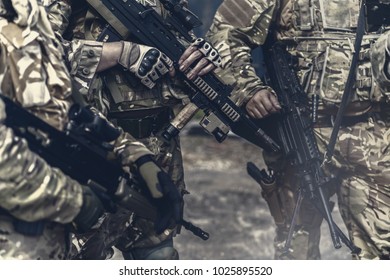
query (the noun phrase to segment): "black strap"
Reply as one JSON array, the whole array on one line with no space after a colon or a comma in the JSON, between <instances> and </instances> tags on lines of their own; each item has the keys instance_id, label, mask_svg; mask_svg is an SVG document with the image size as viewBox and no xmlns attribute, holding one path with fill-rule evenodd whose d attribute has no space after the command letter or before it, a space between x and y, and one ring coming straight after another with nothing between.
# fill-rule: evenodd
<instances>
[{"instance_id":1,"label":"black strap","mask_svg":"<svg viewBox=\"0 0 390 280\"><path fill-rule=\"evenodd\" d=\"M351 63L349 74L346 82L339 109L337 113L332 132L326 152L324 156L324 161L330 162L333 155L338 133L340 128L343 116L348 105L352 97L355 81L356 83L356 70L363 36L365 28L365 2L366 1L362 0L361 3L356 34L356 37L354 47L354 52Z\"/></svg>"}]
</instances>

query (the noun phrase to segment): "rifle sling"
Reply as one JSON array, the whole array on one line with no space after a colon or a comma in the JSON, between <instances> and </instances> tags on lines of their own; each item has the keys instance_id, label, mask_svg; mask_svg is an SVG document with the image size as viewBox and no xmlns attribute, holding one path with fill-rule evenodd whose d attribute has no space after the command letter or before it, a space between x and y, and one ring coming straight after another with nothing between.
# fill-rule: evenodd
<instances>
[{"instance_id":1,"label":"rifle sling","mask_svg":"<svg viewBox=\"0 0 390 280\"><path fill-rule=\"evenodd\" d=\"M352 58L350 69L344 90L341 101L339 109L337 113L332 132L326 152L324 156L324 161L330 162L333 155L338 133L340 129L342 123L342 119L346 110L348 104L351 99L353 93L353 89L356 79L356 70L363 36L365 27L365 21L364 23L365 13L365 6L364 1L362 1L359 13L358 22L354 47L354 52Z\"/></svg>"},{"instance_id":2,"label":"rifle sling","mask_svg":"<svg viewBox=\"0 0 390 280\"><path fill-rule=\"evenodd\" d=\"M86 0L90 6L98 12L107 22L110 26L111 26L120 34L122 38L126 38L129 37L129 33L128 28L122 24L122 22L118 20L114 14L99 0Z\"/></svg>"}]
</instances>

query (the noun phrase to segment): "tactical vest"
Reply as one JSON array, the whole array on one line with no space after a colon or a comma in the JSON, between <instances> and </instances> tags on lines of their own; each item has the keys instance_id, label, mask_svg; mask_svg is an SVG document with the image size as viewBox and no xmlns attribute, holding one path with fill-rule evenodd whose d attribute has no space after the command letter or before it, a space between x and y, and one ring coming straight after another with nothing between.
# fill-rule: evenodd
<instances>
[{"instance_id":1,"label":"tactical vest","mask_svg":"<svg viewBox=\"0 0 390 280\"><path fill-rule=\"evenodd\" d=\"M290 52L297 57L297 65L302 85L310 96L315 94L320 96L323 105L327 107L340 103L341 97L348 74L352 57L360 3L360 0L281 0L279 12L276 16L276 40L285 41ZM366 32L359 55L359 63L357 71L356 88L352 102L360 101L354 104L357 110L364 110L372 102L381 102L385 96L373 79L370 58L370 48L380 34Z\"/></svg>"}]
</instances>

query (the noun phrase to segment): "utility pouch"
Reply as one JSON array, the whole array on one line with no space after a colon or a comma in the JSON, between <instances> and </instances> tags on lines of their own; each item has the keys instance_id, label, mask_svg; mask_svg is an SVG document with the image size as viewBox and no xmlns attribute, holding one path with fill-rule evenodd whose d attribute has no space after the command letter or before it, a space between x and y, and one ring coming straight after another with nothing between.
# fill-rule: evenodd
<instances>
[{"instance_id":1,"label":"utility pouch","mask_svg":"<svg viewBox=\"0 0 390 280\"><path fill-rule=\"evenodd\" d=\"M281 225L285 225L286 219L284 212L283 205L281 205L280 198L277 189L276 183L275 179L272 183L268 184L263 181L259 183L262 189L262 196L265 200L266 201L269 208L271 214L274 219L275 223L277 226Z\"/></svg>"},{"instance_id":2,"label":"utility pouch","mask_svg":"<svg viewBox=\"0 0 390 280\"><path fill-rule=\"evenodd\" d=\"M304 31L309 31L313 30L315 24L314 17L314 12L313 7L311 3L311 0L296 0L298 1L294 2L293 7L294 11L298 14L296 22L296 26L299 30Z\"/></svg>"}]
</instances>

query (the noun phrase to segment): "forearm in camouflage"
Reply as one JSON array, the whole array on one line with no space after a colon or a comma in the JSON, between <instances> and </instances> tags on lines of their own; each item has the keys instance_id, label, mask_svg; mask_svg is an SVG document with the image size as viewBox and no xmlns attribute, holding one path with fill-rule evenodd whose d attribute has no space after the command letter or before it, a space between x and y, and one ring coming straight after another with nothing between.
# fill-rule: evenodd
<instances>
[{"instance_id":1,"label":"forearm in camouflage","mask_svg":"<svg viewBox=\"0 0 390 280\"><path fill-rule=\"evenodd\" d=\"M207 36L213 45L217 48L221 55L222 59L222 70L220 74L229 84L235 84L235 90L231 98L238 104L244 104L257 92L262 89L266 88L261 80L257 75L252 63L251 51L265 42L274 9L274 5L273 1L256 0L226 0L219 8Z\"/></svg>"},{"instance_id":2,"label":"forearm in camouflage","mask_svg":"<svg viewBox=\"0 0 390 280\"><path fill-rule=\"evenodd\" d=\"M135 139L134 137L127 133L123 132L115 142L114 147L115 145L114 151L117 156L121 160L122 166L130 166L134 164L136 160L145 155L153 155L153 153L141 142Z\"/></svg>"},{"instance_id":3,"label":"forearm in camouflage","mask_svg":"<svg viewBox=\"0 0 390 280\"><path fill-rule=\"evenodd\" d=\"M82 202L82 193L81 186L58 170L49 166L45 161L35 154L30 151L25 141L14 135L12 130L0 123L0 206L17 218L27 221L37 221L43 219L65 224L71 222L80 210ZM3 105L0 109L4 111Z\"/></svg>"}]
</instances>

